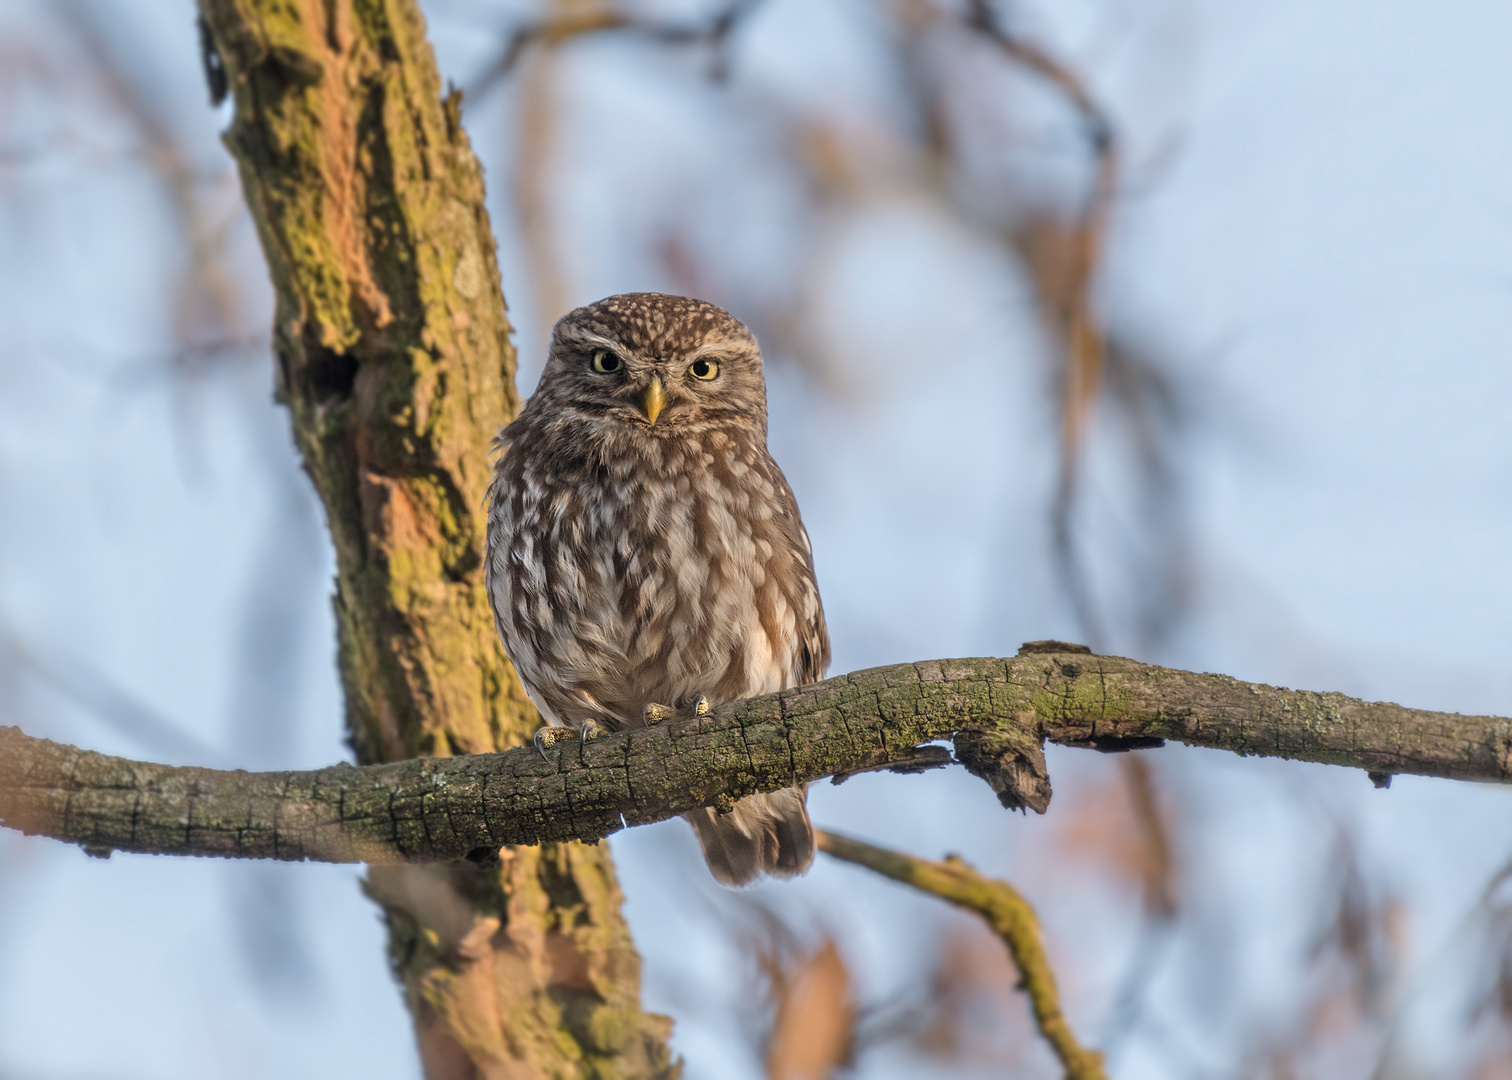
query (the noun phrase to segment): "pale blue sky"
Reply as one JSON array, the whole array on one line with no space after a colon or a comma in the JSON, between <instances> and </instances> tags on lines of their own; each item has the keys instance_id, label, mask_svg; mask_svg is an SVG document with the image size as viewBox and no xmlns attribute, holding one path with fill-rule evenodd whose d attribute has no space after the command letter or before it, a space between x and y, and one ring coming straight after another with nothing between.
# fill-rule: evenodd
<instances>
[{"instance_id":1,"label":"pale blue sky","mask_svg":"<svg viewBox=\"0 0 1512 1080\"><path fill-rule=\"evenodd\" d=\"M1188 395L1193 422L1179 445L1191 531L1192 613L1150 660L1440 709L1512 714L1512 127L1512 9L1496 3L1093 4L1025 21L1086 65L1127 133L1134 166L1103 285L1112 312L1152 337ZM32 75L18 46L63 49L45 2L3 0L0 25L0 315L0 629L78 684L90 670L163 719L168 734L134 735L52 690L6 646L0 662L0 723L113 753L254 767L322 765L345 755L328 608L329 555L271 391L268 358L254 351L189 380L169 377L166 291L184 256L172 215L120 125L66 70ZM1056 434L1025 282L999 249L914 189L882 184L815 226L819 253L805 329L832 357L834 388L776 360L771 375L772 449L791 477L811 530L839 670L923 657L1010 653L1021 640L1079 634L1051 574L1047 518ZM408 1020L387 971L380 923L350 868L261 866L129 856L92 861L71 848L0 833L0 1077L414 1077ZM1376 793L1361 774L1172 748L1151 758L1184 815L1190 922L1158 980L1151 1008L1181 1050L1136 1040L1119 1077L1232 1076L1252 1020L1283 1030L1337 818L1354 827L1365 863L1407 903L1409 978L1404 1042L1433 1071L1453 1044L1459 965L1452 930L1512 848L1512 801L1504 790L1406 778ZM561 144L556 202L568 302L671 283L643 257L663 204L615 199L624 176L671 200L710 249L728 251L717 287L756 297L794 242L784 231L805 202L781 176L727 176L780 134L730 127L730 102L687 102L697 65L678 84L632 48L592 42L569 51L558 86L576 123ZM1077 1026L1097 1033L1130 945L1135 900L1110 885L1041 866L1059 809L1106 779L1118 763L1082 751L1051 752L1058 802L1046 819L1008 816L962 771L816 787L814 819L928 857L953 850L1026 886L1066 964ZM614 839L652 1006L674 1013L691 1078L759 1076L734 1020L751 995L725 926L737 901L706 882L684 825L673 821ZM887 94L877 83L867 7L771 3L745 30L729 95L805 101L866 117ZM140 42L231 248L244 329L263 332L268 290L201 85L189 3L163 0L110 16ZM824 862L805 880L754 895L835 930L872 992L912 981L947 917L934 904ZM545 327L505 195L515 104L505 93L467 113L484 162L527 392L538 374ZM1120 547L1132 530L1123 443L1094 441L1085 532L1095 574L1114 606L1133 589ZM488 54L483 30L506 22L449 0L432 11L443 72L466 85ZM1214 941L1203 927L1221 927L1225 986L1204 998L1174 974ZM261 618L289 645L275 681L246 663ZM866 1077L913 1075L910 1065L864 1058Z\"/></svg>"}]
</instances>

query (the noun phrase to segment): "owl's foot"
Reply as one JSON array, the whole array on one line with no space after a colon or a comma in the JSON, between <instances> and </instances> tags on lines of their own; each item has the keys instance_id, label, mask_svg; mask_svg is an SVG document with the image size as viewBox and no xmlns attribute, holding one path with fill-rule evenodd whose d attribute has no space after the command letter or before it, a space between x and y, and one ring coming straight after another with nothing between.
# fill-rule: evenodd
<instances>
[{"instance_id":1,"label":"owl's foot","mask_svg":"<svg viewBox=\"0 0 1512 1080\"><path fill-rule=\"evenodd\" d=\"M541 757L550 762L545 753L566 738L578 737L579 743L585 743L592 738L599 738L603 733L603 729L593 720L585 720L576 728L550 723L535 733L535 749L540 750Z\"/></svg>"},{"instance_id":2,"label":"owl's foot","mask_svg":"<svg viewBox=\"0 0 1512 1080\"><path fill-rule=\"evenodd\" d=\"M677 710L670 706L652 702L645 705L642 710L642 718L645 726L652 726L677 715ZM700 695L697 699L693 711L695 716L706 716L710 710L710 704L706 696Z\"/></svg>"},{"instance_id":3,"label":"owl's foot","mask_svg":"<svg viewBox=\"0 0 1512 1080\"><path fill-rule=\"evenodd\" d=\"M569 738L575 734L581 743L597 737L602 733L603 728L592 719L585 719L575 728L563 725L548 725L538 729L534 737L534 744L544 759L549 761L546 751L565 739Z\"/></svg>"},{"instance_id":4,"label":"owl's foot","mask_svg":"<svg viewBox=\"0 0 1512 1080\"><path fill-rule=\"evenodd\" d=\"M558 725L546 725L537 730L533 738L534 745L544 760L549 760L546 751L573 733L571 728Z\"/></svg>"}]
</instances>

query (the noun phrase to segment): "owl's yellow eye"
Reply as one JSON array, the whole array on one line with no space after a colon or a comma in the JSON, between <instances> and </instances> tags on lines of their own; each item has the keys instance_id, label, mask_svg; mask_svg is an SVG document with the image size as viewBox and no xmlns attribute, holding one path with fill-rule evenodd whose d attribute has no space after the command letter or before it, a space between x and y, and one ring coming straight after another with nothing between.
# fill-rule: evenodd
<instances>
[{"instance_id":1,"label":"owl's yellow eye","mask_svg":"<svg viewBox=\"0 0 1512 1080\"><path fill-rule=\"evenodd\" d=\"M688 368L688 373L698 380L711 381L719 376L719 366L717 362L706 359L698 359Z\"/></svg>"},{"instance_id":2,"label":"owl's yellow eye","mask_svg":"<svg viewBox=\"0 0 1512 1080\"><path fill-rule=\"evenodd\" d=\"M622 366L621 357L609 350L598 350L593 355L591 367L595 372L608 374L618 371Z\"/></svg>"}]
</instances>

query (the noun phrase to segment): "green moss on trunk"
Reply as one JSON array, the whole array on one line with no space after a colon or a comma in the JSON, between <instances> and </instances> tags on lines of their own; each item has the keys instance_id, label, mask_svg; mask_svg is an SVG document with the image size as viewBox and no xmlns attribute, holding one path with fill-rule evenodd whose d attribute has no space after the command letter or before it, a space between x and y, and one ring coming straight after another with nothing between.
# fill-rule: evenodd
<instances>
[{"instance_id":1,"label":"green moss on trunk","mask_svg":"<svg viewBox=\"0 0 1512 1080\"><path fill-rule=\"evenodd\" d=\"M497 640L482 574L488 443L517 410L513 353L479 166L461 126L458 97L443 98L422 16L413 0L201 0L200 10L227 72L236 110L224 142L235 158L275 287L278 396L290 409L296 443L324 504L337 558L335 607L350 740L361 763L484 752L521 745L539 723ZM639 1010L639 965L620 911L620 897L606 848L569 845L512 853L501 869L404 867L373 874L369 889L389 915L396 969L404 980L430 1076L659 1076L668 1074L667 1021ZM557 897L574 896L569 923Z\"/></svg>"}]
</instances>

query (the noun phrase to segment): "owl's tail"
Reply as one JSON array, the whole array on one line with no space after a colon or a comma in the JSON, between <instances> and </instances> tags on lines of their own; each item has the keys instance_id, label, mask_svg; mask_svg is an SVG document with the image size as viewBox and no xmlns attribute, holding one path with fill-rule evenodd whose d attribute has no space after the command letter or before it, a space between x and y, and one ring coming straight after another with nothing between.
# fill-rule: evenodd
<instances>
[{"instance_id":1,"label":"owl's tail","mask_svg":"<svg viewBox=\"0 0 1512 1080\"><path fill-rule=\"evenodd\" d=\"M812 863L815 847L814 832L806 810L806 784L740 799L727 814L707 807L684 815L696 832L710 871L719 882L732 887L750 884L763 872L778 878L789 878L804 873Z\"/></svg>"}]
</instances>

